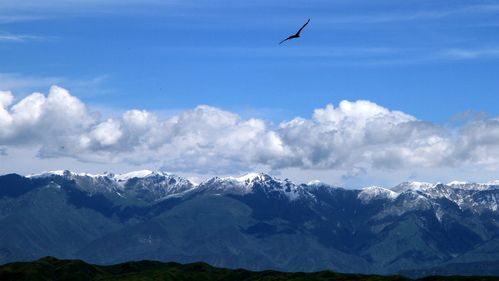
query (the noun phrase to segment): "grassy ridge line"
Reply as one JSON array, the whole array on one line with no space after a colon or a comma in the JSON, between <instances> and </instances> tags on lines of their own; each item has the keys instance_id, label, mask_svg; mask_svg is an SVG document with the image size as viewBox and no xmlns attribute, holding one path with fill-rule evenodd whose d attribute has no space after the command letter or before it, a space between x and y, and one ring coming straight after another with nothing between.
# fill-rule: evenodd
<instances>
[{"instance_id":1,"label":"grassy ridge line","mask_svg":"<svg viewBox=\"0 0 499 281\"><path fill-rule=\"evenodd\" d=\"M129 262L110 266L102 266L89 264L79 260L60 260L50 257L31 262L20 262L7 264L0 267L0 280L4 281L15 280L27 280L31 281L46 280L72 280L79 281L93 280L97 281L112 280L185 280L194 281L198 280L209 281L228 281L236 280L240 281L269 280L275 281L284 280L299 281L297 280L359 281L405 281L414 280L401 276L384 276L336 273L329 271L324 271L312 273L294 273L271 271L265 271L257 272L240 269L228 269L216 268L204 263L181 264L175 263L165 263L150 261ZM416 280L434 281L445 280L488 281L499 280L499 277L467 277L453 276L449 277L433 276Z\"/></svg>"}]
</instances>

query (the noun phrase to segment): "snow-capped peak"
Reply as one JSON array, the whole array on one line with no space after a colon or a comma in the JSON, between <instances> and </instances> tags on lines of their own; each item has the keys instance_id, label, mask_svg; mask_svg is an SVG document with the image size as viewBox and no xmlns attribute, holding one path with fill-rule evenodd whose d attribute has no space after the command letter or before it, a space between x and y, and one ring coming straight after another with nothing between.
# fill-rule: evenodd
<instances>
[{"instance_id":1,"label":"snow-capped peak","mask_svg":"<svg viewBox=\"0 0 499 281\"><path fill-rule=\"evenodd\" d=\"M293 183L287 179L283 180L278 179L263 173L251 173L236 177L215 177L203 182L199 186L199 190L206 190L211 192L215 192L215 194L228 193L245 194L252 193L256 191L266 193L272 196L286 196L290 201L306 196L310 197L309 193L305 187Z\"/></svg>"},{"instance_id":2,"label":"snow-capped peak","mask_svg":"<svg viewBox=\"0 0 499 281\"><path fill-rule=\"evenodd\" d=\"M65 171L66 170L56 170L52 171L45 171L40 173L30 174L25 177L32 178L45 177L53 175L63 176Z\"/></svg>"},{"instance_id":3,"label":"snow-capped peak","mask_svg":"<svg viewBox=\"0 0 499 281\"><path fill-rule=\"evenodd\" d=\"M53 171L42 172L42 173L38 175L42 176L41 175L51 174L54 175L58 175L62 176L66 173L70 171L64 170L55 170Z\"/></svg>"},{"instance_id":4,"label":"snow-capped peak","mask_svg":"<svg viewBox=\"0 0 499 281\"><path fill-rule=\"evenodd\" d=\"M417 191L422 190L420 191L426 190L435 186L435 184L427 182L423 182L414 181L410 182L404 182L390 189L393 191L398 192L402 192L412 190Z\"/></svg>"},{"instance_id":5,"label":"snow-capped peak","mask_svg":"<svg viewBox=\"0 0 499 281\"><path fill-rule=\"evenodd\" d=\"M386 188L378 186L370 186L362 189L362 191L358 194L358 198L362 200L363 201L368 201L376 198L379 199L395 199L400 194L398 193Z\"/></svg>"},{"instance_id":6,"label":"snow-capped peak","mask_svg":"<svg viewBox=\"0 0 499 281\"><path fill-rule=\"evenodd\" d=\"M26 177L31 178L37 178L53 176L86 176L95 178L96 177L105 176L105 174L98 174L82 173L78 173L67 170L54 170L52 171L45 171L40 173L27 175Z\"/></svg>"},{"instance_id":7,"label":"snow-capped peak","mask_svg":"<svg viewBox=\"0 0 499 281\"><path fill-rule=\"evenodd\" d=\"M322 185L323 183L319 180L313 180L311 181L310 181L306 184L310 186L318 185Z\"/></svg>"},{"instance_id":8,"label":"snow-capped peak","mask_svg":"<svg viewBox=\"0 0 499 281\"><path fill-rule=\"evenodd\" d=\"M499 180L493 180L485 183L481 183L484 185L495 186L499 186Z\"/></svg>"},{"instance_id":9,"label":"snow-capped peak","mask_svg":"<svg viewBox=\"0 0 499 281\"><path fill-rule=\"evenodd\" d=\"M149 170L140 170L138 171L134 171L122 174L117 174L113 176L113 178L119 181L126 181L133 178L144 178L154 174L154 172Z\"/></svg>"},{"instance_id":10,"label":"snow-capped peak","mask_svg":"<svg viewBox=\"0 0 499 281\"><path fill-rule=\"evenodd\" d=\"M66 179L73 180L77 183L78 188L91 193L99 193L116 194L121 197L126 198L132 198L144 201L151 202L174 196L179 196L196 188L190 181L172 174L147 170L136 171L120 174L107 173L95 175L84 173L76 173L65 170L60 170L56 171L46 172L28 176L32 178L43 178L62 177ZM132 179L138 179L133 182Z\"/></svg>"},{"instance_id":11,"label":"snow-capped peak","mask_svg":"<svg viewBox=\"0 0 499 281\"><path fill-rule=\"evenodd\" d=\"M234 191L240 193L248 193L252 191L253 184L257 182L262 182L273 178L263 173L249 173L238 177L231 177L233 176L225 177L215 177L207 180L201 183L200 186L208 186L213 187L217 190Z\"/></svg>"},{"instance_id":12,"label":"snow-capped peak","mask_svg":"<svg viewBox=\"0 0 499 281\"><path fill-rule=\"evenodd\" d=\"M455 180L453 181L452 181L446 184L449 186L460 185L465 185L470 183L465 181L459 181Z\"/></svg>"},{"instance_id":13,"label":"snow-capped peak","mask_svg":"<svg viewBox=\"0 0 499 281\"><path fill-rule=\"evenodd\" d=\"M248 173L239 177L228 177L242 183L247 182L252 182L256 180L266 180L264 179L268 176L262 173Z\"/></svg>"},{"instance_id":14,"label":"snow-capped peak","mask_svg":"<svg viewBox=\"0 0 499 281\"><path fill-rule=\"evenodd\" d=\"M54 176L74 177L75 176L97 178L102 177L106 177L120 182L124 182L130 179L135 178L144 178L155 174L162 175L167 175L166 173L160 172L155 172L148 170L142 170L129 172L121 174L106 173L100 174L80 173L74 172L67 170L56 170L52 171L46 171L41 173L28 175L26 176L32 178Z\"/></svg>"},{"instance_id":15,"label":"snow-capped peak","mask_svg":"<svg viewBox=\"0 0 499 281\"><path fill-rule=\"evenodd\" d=\"M447 186L449 186L452 188L468 190L485 190L499 186L499 180L494 180L496 181L491 181L484 183L465 182L463 181L453 181L448 183Z\"/></svg>"},{"instance_id":16,"label":"snow-capped peak","mask_svg":"<svg viewBox=\"0 0 499 281\"><path fill-rule=\"evenodd\" d=\"M153 176L158 176L174 178L183 180L188 181L188 180L169 173L160 171L142 170L134 171L121 174L117 174L105 172L101 174L80 173L74 172L67 170L56 170L52 171L47 171L35 174L30 174L25 177L32 178L38 178L55 176L68 177L88 177L96 179L97 178L106 178L114 181L123 183L131 179L136 178L145 178Z\"/></svg>"}]
</instances>

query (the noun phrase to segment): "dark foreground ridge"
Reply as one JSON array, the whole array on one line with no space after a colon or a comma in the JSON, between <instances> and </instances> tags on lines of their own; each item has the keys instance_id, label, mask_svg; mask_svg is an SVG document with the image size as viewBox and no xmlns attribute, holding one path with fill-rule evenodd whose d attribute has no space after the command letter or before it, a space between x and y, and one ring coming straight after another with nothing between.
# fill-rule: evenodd
<instances>
[{"instance_id":1,"label":"dark foreground ridge","mask_svg":"<svg viewBox=\"0 0 499 281\"><path fill-rule=\"evenodd\" d=\"M335 273L331 271L325 271L310 273L299 272L295 273L272 271L251 271L240 269L226 269L213 267L205 263L180 264L171 262L165 263L154 261L148 261L128 262L115 265L104 266L88 264L80 260L61 260L51 257L47 257L31 262L19 262L7 264L0 267L0 280L28 280L32 281L43 280L116 280L201 280L205 281L214 280L220 281L227 280L237 280L241 281L248 280L326 280L332 281L339 280L343 281L358 280L368 281L372 280L381 281L438 280L453 280L486 281L499 280L499 277L457 276L431 276L420 279L411 279L401 276L388 276Z\"/></svg>"}]
</instances>

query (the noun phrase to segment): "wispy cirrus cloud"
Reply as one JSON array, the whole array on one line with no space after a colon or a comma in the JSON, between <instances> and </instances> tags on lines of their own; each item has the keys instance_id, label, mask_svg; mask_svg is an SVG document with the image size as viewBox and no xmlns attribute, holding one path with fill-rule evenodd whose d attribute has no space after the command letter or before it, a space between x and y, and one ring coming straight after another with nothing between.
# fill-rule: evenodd
<instances>
[{"instance_id":1,"label":"wispy cirrus cloud","mask_svg":"<svg viewBox=\"0 0 499 281\"><path fill-rule=\"evenodd\" d=\"M206 47L202 48L184 47L176 47L162 48L162 50L168 50L177 53L186 53L193 58L198 57L202 59L232 56L239 59L247 59L253 61L257 59L263 59L256 62L261 63L265 63L264 59L272 58L274 62L279 61L285 62L292 58L293 64L300 63L303 65L326 66L330 66L333 64L339 66L364 66L368 67L398 65L432 64L439 63L450 63L463 60L477 60L485 58L494 59L499 58L499 47L474 47L462 48L458 47L424 46L419 47L415 46L410 47L398 46L366 46L361 47L355 46L335 46L331 47L323 46L300 46L299 48L277 49L274 47Z\"/></svg>"},{"instance_id":2,"label":"wispy cirrus cloud","mask_svg":"<svg viewBox=\"0 0 499 281\"><path fill-rule=\"evenodd\" d=\"M37 41L41 41L46 40L49 38L45 37L29 35L6 34L0 34L0 42L18 42Z\"/></svg>"},{"instance_id":3,"label":"wispy cirrus cloud","mask_svg":"<svg viewBox=\"0 0 499 281\"><path fill-rule=\"evenodd\" d=\"M48 14L64 12L68 12L68 15L85 11L107 12L118 11L115 9L126 8L133 8L148 6L155 6L178 5L183 3L185 1L169 0L164 1L158 0L131 0L127 1L111 0L52 0L44 1L28 0L24 1L6 0L0 0L0 5L6 13L21 13L21 15L30 16L34 12L44 12Z\"/></svg>"},{"instance_id":4,"label":"wispy cirrus cloud","mask_svg":"<svg viewBox=\"0 0 499 281\"><path fill-rule=\"evenodd\" d=\"M495 47L485 48L481 48L466 49L464 48L454 48L442 51L442 55L450 59L464 60L468 60L486 58L499 58L499 47Z\"/></svg>"},{"instance_id":5,"label":"wispy cirrus cloud","mask_svg":"<svg viewBox=\"0 0 499 281\"><path fill-rule=\"evenodd\" d=\"M126 5L144 3L160 3L165 1L153 0L131 0L127 1L111 0L48 0L44 1L30 0L21 1L9 0L0 0L0 4L5 8L16 8L20 9L27 8L34 8L47 7L51 8L59 6L69 7L77 5L95 6L110 5ZM173 1L166 1L169 2L175 2Z\"/></svg>"},{"instance_id":6,"label":"wispy cirrus cloud","mask_svg":"<svg viewBox=\"0 0 499 281\"><path fill-rule=\"evenodd\" d=\"M36 88L46 88L48 85L61 83L66 79L62 77L51 76L47 77L33 76L29 76L23 75L16 73L0 73L0 90L11 90L16 92L19 91L24 91Z\"/></svg>"},{"instance_id":7,"label":"wispy cirrus cloud","mask_svg":"<svg viewBox=\"0 0 499 281\"><path fill-rule=\"evenodd\" d=\"M0 17L0 23L2 18L14 20L30 19L37 16L33 12L43 11L46 15L54 13L60 15L63 11L67 17L85 11L93 11L99 13L110 13L128 10L136 12L145 9L159 7L175 7L192 9L183 12L181 17L209 17L213 19L223 17L227 23L231 18L241 20L237 11L253 12L258 11L262 16L262 7L271 8L270 12L274 15L273 9L281 8L290 11L295 9L306 10L314 8L332 12L325 16L314 16L314 22L323 26L320 28L337 28L331 23L383 23L441 19L458 16L471 16L479 14L494 14L499 12L499 4L495 3L484 2L465 5L413 5L408 9L393 10L394 4L381 3L377 6L385 8L368 14L354 12L359 9L352 9L345 13L345 7L358 7L359 3L332 3L328 1L316 1L312 4L307 1L295 1L291 3L287 1L274 1L270 3L266 1L251 1L236 3L229 1L206 2L193 0L182 1L178 0L132 0L128 1L110 0L53 0L45 1L27 0L23 1L7 0L0 0L0 6L9 13ZM277 18L273 23L292 22L290 16ZM269 21L254 21L251 25L258 26L268 25ZM231 13L222 12L218 8L222 6L235 12ZM200 8L209 10L210 13L198 13ZM205 22L208 27L213 24ZM291 15L294 21L297 16ZM227 24L224 28L231 28Z\"/></svg>"},{"instance_id":8,"label":"wispy cirrus cloud","mask_svg":"<svg viewBox=\"0 0 499 281\"><path fill-rule=\"evenodd\" d=\"M35 76L16 73L4 73L0 72L0 91L3 91L7 90L19 93L24 96L29 93L50 87L51 85L65 83L74 91L80 93L84 96L87 94L105 92L102 86L105 81L110 77L107 75L103 75L92 77L85 79L75 79L62 76Z\"/></svg>"},{"instance_id":9,"label":"wispy cirrus cloud","mask_svg":"<svg viewBox=\"0 0 499 281\"><path fill-rule=\"evenodd\" d=\"M21 22L39 20L44 18L39 16L17 15L0 15L0 23L14 23Z\"/></svg>"},{"instance_id":10,"label":"wispy cirrus cloud","mask_svg":"<svg viewBox=\"0 0 499 281\"><path fill-rule=\"evenodd\" d=\"M428 20L435 20L458 16L463 16L468 17L479 14L493 15L494 14L499 13L499 4L479 4L477 5L469 5L456 8L438 8L407 11L404 10L400 11L393 11L389 13L384 12L374 13L366 15L342 15L332 18L319 18L318 21L325 23L359 23L363 24L376 23L405 22L411 21Z\"/></svg>"}]
</instances>

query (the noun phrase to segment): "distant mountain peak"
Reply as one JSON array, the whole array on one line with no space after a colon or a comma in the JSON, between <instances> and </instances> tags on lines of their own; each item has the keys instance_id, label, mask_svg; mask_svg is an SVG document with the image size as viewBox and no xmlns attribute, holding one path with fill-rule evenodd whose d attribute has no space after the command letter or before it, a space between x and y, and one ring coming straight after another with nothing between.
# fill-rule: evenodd
<instances>
[{"instance_id":1,"label":"distant mountain peak","mask_svg":"<svg viewBox=\"0 0 499 281\"><path fill-rule=\"evenodd\" d=\"M269 179L272 178L272 177L266 174L262 173L251 172L238 177L226 177L221 179L223 179L234 180L241 183L250 183L256 181L264 181Z\"/></svg>"},{"instance_id":2,"label":"distant mountain peak","mask_svg":"<svg viewBox=\"0 0 499 281\"><path fill-rule=\"evenodd\" d=\"M431 188L435 186L435 184L427 182L412 181L404 182L390 189L395 192L402 192L410 190L425 190Z\"/></svg>"},{"instance_id":3,"label":"distant mountain peak","mask_svg":"<svg viewBox=\"0 0 499 281\"><path fill-rule=\"evenodd\" d=\"M150 202L173 196L179 196L188 191L195 189L195 185L187 179L168 173L160 171L142 170L129 172L121 174L117 174L105 172L102 174L78 173L67 170L54 170L26 176L35 179L44 178L61 177L68 180L72 180L76 182L76 186L80 189L93 194L98 193L102 193L115 194L123 198L133 198Z\"/></svg>"},{"instance_id":4,"label":"distant mountain peak","mask_svg":"<svg viewBox=\"0 0 499 281\"><path fill-rule=\"evenodd\" d=\"M108 175L106 173L102 174L101 174L79 173L70 171L71 170L54 170L50 171L45 171L40 173L32 174L27 175L26 177L31 178L41 178L55 176L69 177L74 176L79 176L98 177L104 176Z\"/></svg>"},{"instance_id":5,"label":"distant mountain peak","mask_svg":"<svg viewBox=\"0 0 499 281\"><path fill-rule=\"evenodd\" d=\"M241 176L235 177L230 176L228 177L214 177L202 182L199 186L209 190L242 193L249 193L253 191L253 187L255 183L262 183L273 179L272 177L266 174L262 173L248 173Z\"/></svg>"},{"instance_id":6,"label":"distant mountain peak","mask_svg":"<svg viewBox=\"0 0 499 281\"><path fill-rule=\"evenodd\" d=\"M32 178L38 178L54 176L59 176L68 177L75 176L97 178L102 177L106 177L121 182L127 181L134 178L144 178L156 175L163 176L175 176L175 175L160 171L142 170L133 171L121 174L117 174L113 173L105 172L101 174L79 173L67 170L55 170L51 171L46 171L41 173L28 175L25 177Z\"/></svg>"},{"instance_id":7,"label":"distant mountain peak","mask_svg":"<svg viewBox=\"0 0 499 281\"><path fill-rule=\"evenodd\" d=\"M309 193L307 189L308 185L298 185L287 179L282 180L263 173L250 173L237 177L214 177L200 184L199 187L202 190L213 192L216 194L228 193L245 194L252 193L256 191L265 193L271 196L284 196L281 198L287 198L292 201L301 198L307 197Z\"/></svg>"},{"instance_id":8,"label":"distant mountain peak","mask_svg":"<svg viewBox=\"0 0 499 281\"><path fill-rule=\"evenodd\" d=\"M150 170L137 170L139 171L134 171L126 173L113 175L115 176L113 177L119 181L126 181L132 178L142 178L150 176L156 173Z\"/></svg>"},{"instance_id":9,"label":"distant mountain peak","mask_svg":"<svg viewBox=\"0 0 499 281\"><path fill-rule=\"evenodd\" d=\"M454 189L473 190L485 190L496 187L499 187L499 180L492 181L485 183L480 183L454 180L446 184L440 183L434 183L413 181L411 182L404 182L390 189L399 193L407 191L413 191L428 192L438 187L439 188L446 187Z\"/></svg>"},{"instance_id":10,"label":"distant mountain peak","mask_svg":"<svg viewBox=\"0 0 499 281\"><path fill-rule=\"evenodd\" d=\"M313 180L311 181L310 181L306 184L309 185L323 185L324 183L319 180Z\"/></svg>"},{"instance_id":11,"label":"distant mountain peak","mask_svg":"<svg viewBox=\"0 0 499 281\"><path fill-rule=\"evenodd\" d=\"M452 181L446 184L446 185L450 186L457 185L465 185L470 183L466 181L461 181L455 180L453 181Z\"/></svg>"},{"instance_id":12,"label":"distant mountain peak","mask_svg":"<svg viewBox=\"0 0 499 281\"><path fill-rule=\"evenodd\" d=\"M374 199L387 199L392 200L398 197L399 193L383 187L377 186L370 186L362 189L362 191L358 194L358 198L365 202Z\"/></svg>"}]
</instances>

